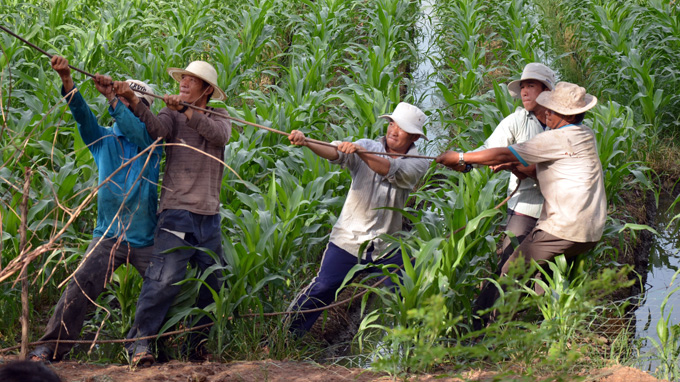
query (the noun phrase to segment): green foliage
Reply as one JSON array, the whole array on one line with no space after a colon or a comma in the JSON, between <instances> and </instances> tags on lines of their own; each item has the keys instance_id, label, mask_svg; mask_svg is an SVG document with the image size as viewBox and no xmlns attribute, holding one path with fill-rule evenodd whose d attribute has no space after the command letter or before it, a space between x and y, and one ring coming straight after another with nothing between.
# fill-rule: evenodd
<instances>
[{"instance_id":1,"label":"green foliage","mask_svg":"<svg viewBox=\"0 0 680 382\"><path fill-rule=\"evenodd\" d=\"M675 91L678 75L678 50L671 47L677 46L680 36L678 28L678 5L672 0L645 1L642 5L634 2L614 2L599 0L584 1L567 1L560 4L558 12L548 1L536 1L542 5L544 27L555 41L563 41L570 51L557 64L562 68L567 68L571 62L581 72L565 79L585 85L592 92L634 109L637 122L649 125L653 134L677 134L679 101ZM560 24L561 28L549 27Z\"/></svg>"},{"instance_id":2,"label":"green foliage","mask_svg":"<svg viewBox=\"0 0 680 382\"><path fill-rule=\"evenodd\" d=\"M278 129L285 134L296 128L313 138L329 141L379 137L386 123L377 116L390 112L398 101L413 101L411 71L420 58L415 42L420 32L415 25L422 3L415 0L331 0L165 1L157 2L105 0L94 6L90 1L10 2L0 3L1 23L51 52L66 56L72 65L119 79L138 78L150 83L158 94L175 93L177 86L165 71L200 58L213 63L228 100L213 103L238 118ZM569 267L560 259L538 280L529 272L518 281L492 281L507 288L496 308L499 319L481 333L471 332L472 302L496 265L496 249L505 208L493 209L503 196L508 177L482 168L465 175L433 167L402 212L411 230L384 237L406 260L403 272L387 266L378 277L388 276L396 285L393 289L372 288L361 304L366 313L357 338L362 351L375 351L374 366L399 376L405 370L426 370L443 361L465 366L482 360L518 362L530 369L564 358L563 371L599 349L582 341L600 314L620 314L601 300L607 283L617 287L620 274L600 272L594 261ZM667 0L649 0L643 7L631 2L565 1L547 9L543 1L505 0L494 2L457 0L434 3L436 43L443 59L437 63L436 90L443 107L425 111L452 133L451 146L471 151L520 103L510 96L504 84L517 77L525 63L537 61L556 66L563 80L576 78L602 101L587 117L597 137L608 200L615 209L623 190L652 187L641 143L653 148L657 137L677 127L678 98L675 94L679 46L677 4ZM305 148L291 147L285 136L234 123L233 135L225 151L225 161L242 179L227 170L220 193L224 264L201 274L191 268L162 331L192 324L205 315L214 322L206 344L223 359L304 358L316 356L305 344L292 344L282 320L266 318L260 314L281 311L316 272L318 260L350 186L350 176ZM59 93L59 81L45 57L4 33L0 34L2 82L2 164L0 168L0 217L2 221L2 266L18 256L21 190L26 167L32 169L28 222L30 247L37 248L66 228L53 247L28 268L45 292L33 296L34 308L44 315L61 291L56 286L78 263L95 221L95 202L84 203L96 185L97 169ZM142 278L128 267L118 269L87 330L102 328L111 337L123 336L131 322ZM2 284L0 343L10 346L17 342L19 306L14 276ZM103 125L111 122L105 101L82 74L73 73L77 86ZM221 277L225 287L211 291L214 303L202 310L192 307L197 291L210 272ZM669 361L673 360L677 334L668 314L662 345ZM567 51L559 44L554 31L568 32L579 49ZM614 247L603 243L592 253L600 260L614 257ZM641 228L611 219L606 227L607 237L615 237L620 227ZM543 9L572 16L553 24ZM551 292L540 296L525 285L536 282ZM565 61L574 59L579 75L568 70ZM369 309L371 295L380 309ZM266 340L270 354L258 350ZM100 357L116 359L108 349ZM246 312L261 316L239 319Z\"/></svg>"},{"instance_id":3,"label":"green foliage","mask_svg":"<svg viewBox=\"0 0 680 382\"><path fill-rule=\"evenodd\" d=\"M410 326L399 326L392 328L384 328L387 332L380 349L378 349L378 359L373 362L372 366L377 369L386 371L395 376L399 375L408 370L427 370L433 365L444 361L449 352L441 335L442 333L446 334L447 330L455 326L457 322L449 318L451 313L447 311L444 295L437 294L424 301L416 308L408 310L407 315ZM368 321L376 315L368 316Z\"/></svg>"},{"instance_id":4,"label":"green foliage","mask_svg":"<svg viewBox=\"0 0 680 382\"><path fill-rule=\"evenodd\" d=\"M621 192L634 186L644 189L652 189L653 186L649 178L649 169L638 158L644 158L644 154L639 153L639 143L648 138L644 125L638 125L634 123L632 108L624 107L614 102L610 102L605 105L600 105L592 111L592 128L596 135L599 155L605 177L605 188L608 200L617 204L621 202Z\"/></svg>"},{"instance_id":5,"label":"green foliage","mask_svg":"<svg viewBox=\"0 0 680 382\"><path fill-rule=\"evenodd\" d=\"M655 329L659 339L658 343L654 338L648 338L653 344L657 352L657 356L661 362L655 373L660 378L671 380L677 380L680 376L680 323L672 321L673 305L667 313L666 310L668 302L672 295L680 291L680 286L676 286L665 297L660 307L661 312L661 316ZM669 289L675 282L680 272L678 270L673 276L669 285Z\"/></svg>"}]
</instances>

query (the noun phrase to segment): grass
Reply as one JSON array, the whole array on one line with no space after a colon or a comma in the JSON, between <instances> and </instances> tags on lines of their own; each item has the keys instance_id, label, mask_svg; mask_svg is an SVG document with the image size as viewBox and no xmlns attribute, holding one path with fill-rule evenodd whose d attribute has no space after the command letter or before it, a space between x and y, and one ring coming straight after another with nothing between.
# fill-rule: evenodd
<instances>
[{"instance_id":1,"label":"grass","mask_svg":"<svg viewBox=\"0 0 680 382\"><path fill-rule=\"evenodd\" d=\"M328 141L380 137L386 124L376 116L389 112L399 101L414 101L410 69L418 61L416 21L421 2L413 0L328 0L316 1L250 0L238 3L203 0L187 5L174 0L153 3L106 0L94 8L84 1L54 0L48 8L36 2L6 2L0 5L0 22L52 52L67 56L73 64L88 71L141 79L153 85L158 94L177 92L177 86L164 71L168 67L183 67L193 59L213 61L228 99L212 105L227 109L231 115L286 131L298 128L311 137ZM470 150L483 141L501 120L519 106L504 86L531 60L554 64L561 78L581 83L601 100L585 122L597 133L599 155L606 170L606 190L613 211L626 201L618 196L633 189L659 188L655 174L674 174L678 98L673 91L677 85L677 4L662 0L634 3L507 0L492 2L460 0L435 3L435 36L441 55L435 92L444 107L426 112L439 118L452 137L447 146ZM629 217L609 221L606 241L584 262L571 270L559 261L543 281L553 293L538 297L518 283L506 294L499 320L476 345L470 325L472 301L495 263L504 209L492 209L502 199L508 176L482 169L463 175L433 166L403 212L411 230L384 238L417 260L397 283L398 295L379 288L370 289L380 309L368 309L357 338L363 357L377 357L373 365L394 375L450 364L475 367L492 360L500 367L515 363L524 375L535 376L557 364L561 373L588 366L585 360L616 358L630 351L625 332L611 343L612 354L587 334L599 315L620 316L621 312L590 292L604 284L619 285L624 275L602 271L617 256L613 245ZM206 313L215 323L207 343L223 360L264 358L291 359L320 358L320 344L292 343L282 319L261 316L239 321L238 314L280 312L317 271L319 258L352 181L347 173L301 148L290 147L285 137L239 125L225 151L225 162L245 180L225 171L220 197L225 267L213 270L224 277L226 287L213 292L215 303L201 312L191 309L191 297L202 276L190 274L167 326L190 325L189 316ZM34 248L53 236L94 189L96 167L79 137L64 104L59 104L58 80L45 58L6 35L0 34L2 81L2 164L0 168L0 216L2 220L2 266L18 256L19 205L24 167L35 169L30 195L29 242ZM95 203L88 203L55 245L28 268L37 281L31 286L34 322L42 320L60 293L57 285L79 262L95 218ZM90 317L88 328L103 326L105 338L120 337L129 325L140 278L121 271L99 302L112 316L100 311ZM19 307L14 275L2 284L0 344L8 347L17 343ZM103 124L107 124L106 103L87 79L75 74L76 83ZM89 357L122 361L118 344ZM35 340L41 334L38 327L30 333Z\"/></svg>"}]
</instances>

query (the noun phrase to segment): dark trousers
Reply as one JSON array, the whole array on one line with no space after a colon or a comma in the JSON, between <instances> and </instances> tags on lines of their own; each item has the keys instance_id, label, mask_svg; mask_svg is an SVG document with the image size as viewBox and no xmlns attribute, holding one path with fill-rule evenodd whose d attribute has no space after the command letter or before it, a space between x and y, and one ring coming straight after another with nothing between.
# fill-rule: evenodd
<instances>
[{"instance_id":1,"label":"dark trousers","mask_svg":"<svg viewBox=\"0 0 680 382\"><path fill-rule=\"evenodd\" d=\"M532 231L536 224L538 219L530 216L517 214L511 210L508 210L508 219L505 230L511 232L516 238L516 245L513 245L513 241L507 234L505 237L501 249L501 253L498 264L496 274L499 275L503 266L519 244L523 242L527 235Z\"/></svg>"},{"instance_id":2,"label":"dark trousers","mask_svg":"<svg viewBox=\"0 0 680 382\"><path fill-rule=\"evenodd\" d=\"M333 243L329 242L323 256L320 269L317 275L312 281L296 298L289 307L289 311L301 311L324 307L330 304L335 298L336 292L349 272L355 265L372 263L378 265L394 264L398 266L404 265L401 254L398 250L373 262L371 249L367 252L366 259L360 259L339 247ZM302 335L310 330L323 311L314 312L294 315L290 327L291 332ZM382 285L389 286L395 286L389 278ZM368 271L378 271L374 268L369 268Z\"/></svg>"},{"instance_id":3,"label":"dark trousers","mask_svg":"<svg viewBox=\"0 0 680 382\"><path fill-rule=\"evenodd\" d=\"M165 317L175 298L179 294L181 286L176 284L184 279L189 262L203 271L217 262L207 253L194 248L176 249L180 247L201 247L211 250L221 259L222 255L221 234L219 223L219 215L200 215L181 210L166 210L161 213L156 231L153 255L145 276L137 307L134 323L127 336L128 339L157 335L164 321ZM214 301L211 294L205 286L201 286L196 304L200 308L204 308ZM126 347L131 355L148 351L149 339L129 343ZM220 290L221 284L216 275L212 274L205 279L208 285L216 291ZM203 317L199 324L210 322L208 317ZM180 238L176 233L182 233L185 238Z\"/></svg>"},{"instance_id":4,"label":"dark trousers","mask_svg":"<svg viewBox=\"0 0 680 382\"><path fill-rule=\"evenodd\" d=\"M56 340L76 340L80 334L85 317L94 300L102 293L114 270L123 264L130 263L143 275L147 268L152 255L152 246L138 248L132 247L126 242L119 242L114 238L95 238L87 248L85 258L62 294L48 323L45 333L39 341ZM61 359L74 345L67 343L60 344L50 343L43 346L51 351L55 360Z\"/></svg>"},{"instance_id":5,"label":"dark trousers","mask_svg":"<svg viewBox=\"0 0 680 382\"><path fill-rule=\"evenodd\" d=\"M498 277L502 274L502 269L508 259L519 245L534 228L538 219L533 217L514 213L512 210L508 210L508 219L505 230L510 232L515 236L517 245L513 245L513 241L510 236L506 235L502 244L501 251L494 275ZM478 297L473 304L473 313L487 308L493 306L498 296L498 292L495 285L485 280L482 286L482 289ZM481 329L481 322L473 321L478 330ZM488 321L488 315L485 315L484 321Z\"/></svg>"},{"instance_id":6,"label":"dark trousers","mask_svg":"<svg viewBox=\"0 0 680 382\"><path fill-rule=\"evenodd\" d=\"M525 261L528 265L533 259L540 265L544 264L563 253L568 260L595 247L598 242L575 242L559 238L535 227L520 244L520 245L512 254L501 268L500 275L503 276L507 273L511 265L515 261ZM484 287L473 305L473 313L491 308L495 303L499 296L499 292L495 285L487 283ZM489 314L484 314L478 319L473 319L473 330L481 330L487 323L489 318Z\"/></svg>"}]
</instances>

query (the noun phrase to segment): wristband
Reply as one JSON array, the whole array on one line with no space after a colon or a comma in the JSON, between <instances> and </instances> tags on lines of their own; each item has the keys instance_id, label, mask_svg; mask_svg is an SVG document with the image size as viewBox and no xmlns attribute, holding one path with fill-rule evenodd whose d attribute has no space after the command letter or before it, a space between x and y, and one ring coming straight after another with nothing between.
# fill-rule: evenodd
<instances>
[{"instance_id":1,"label":"wristband","mask_svg":"<svg viewBox=\"0 0 680 382\"><path fill-rule=\"evenodd\" d=\"M459 152L459 159L458 164L462 166L465 166L466 164L464 160L464 154L463 152Z\"/></svg>"},{"instance_id":2,"label":"wristband","mask_svg":"<svg viewBox=\"0 0 680 382\"><path fill-rule=\"evenodd\" d=\"M184 113L188 110L188 106L186 105L184 105L183 108L179 109L178 110L179 113Z\"/></svg>"},{"instance_id":3,"label":"wristband","mask_svg":"<svg viewBox=\"0 0 680 382\"><path fill-rule=\"evenodd\" d=\"M116 97L112 98L112 99L108 101L109 105L113 107L114 100L115 101L119 100L117 99L119 98Z\"/></svg>"}]
</instances>

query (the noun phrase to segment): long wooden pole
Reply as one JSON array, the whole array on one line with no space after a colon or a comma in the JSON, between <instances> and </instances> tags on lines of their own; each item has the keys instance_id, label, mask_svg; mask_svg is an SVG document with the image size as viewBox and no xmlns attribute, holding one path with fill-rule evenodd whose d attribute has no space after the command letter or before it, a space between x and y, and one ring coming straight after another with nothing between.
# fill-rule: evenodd
<instances>
[{"instance_id":1,"label":"long wooden pole","mask_svg":"<svg viewBox=\"0 0 680 382\"><path fill-rule=\"evenodd\" d=\"M29 313L28 290L28 279L27 274L28 262L24 262L20 275L21 285L21 297L22 309L21 322L22 330L20 359L25 360L28 354L29 332ZM22 202L20 207L21 213L20 238L20 256L24 257L26 255L28 214L28 202L30 189L31 169L27 167L25 169L25 181L23 189L23 193Z\"/></svg>"},{"instance_id":2,"label":"long wooden pole","mask_svg":"<svg viewBox=\"0 0 680 382\"><path fill-rule=\"evenodd\" d=\"M184 102L183 101L179 104L205 113L218 115L218 116L229 119L235 122L252 126L285 136L289 136L289 133L285 132L269 127L222 114L214 111L196 106L190 103ZM433 160L437 157L411 154L405 154L381 152L369 151L363 151L361 152L367 154L382 155L400 157L407 157ZM50 58L54 56L49 53L16 34L4 26L0 25L0 29L11 35L36 50ZM309 138L304 138L309 142L318 144L330 147L337 148L337 146L330 143ZM69 64L70 68L94 79L95 75ZM159 99L163 99L163 97L155 94L139 90L134 91L140 93Z\"/></svg>"}]
</instances>

